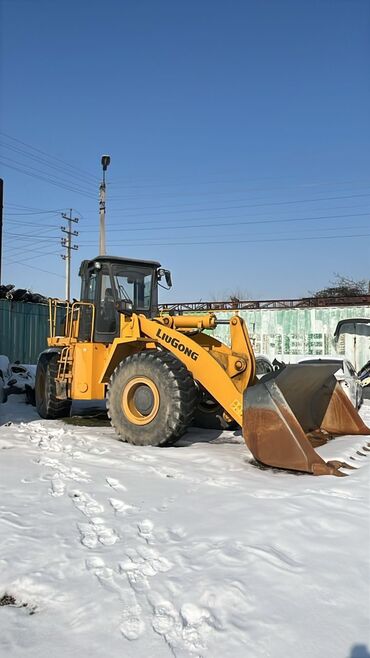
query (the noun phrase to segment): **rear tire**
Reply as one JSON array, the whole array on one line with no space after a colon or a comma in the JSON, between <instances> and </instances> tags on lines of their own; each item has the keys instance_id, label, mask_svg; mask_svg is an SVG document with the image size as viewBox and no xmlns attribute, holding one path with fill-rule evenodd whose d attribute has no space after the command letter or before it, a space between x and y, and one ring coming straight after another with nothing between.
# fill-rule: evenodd
<instances>
[{"instance_id":1,"label":"rear tire","mask_svg":"<svg viewBox=\"0 0 370 658\"><path fill-rule=\"evenodd\" d=\"M174 443L185 433L193 418L197 396L197 392L192 376L181 362L168 352L156 350L149 350L129 356L116 367L110 379L107 396L107 407L108 415L116 432L124 441L137 445L151 445L156 446Z\"/></svg>"},{"instance_id":2,"label":"rear tire","mask_svg":"<svg viewBox=\"0 0 370 658\"><path fill-rule=\"evenodd\" d=\"M67 417L70 415L71 401L56 398L56 379L58 372L58 367L59 353L55 352L45 352L40 355L37 366L35 384L35 395L36 409L41 417L47 419L54 419Z\"/></svg>"}]
</instances>

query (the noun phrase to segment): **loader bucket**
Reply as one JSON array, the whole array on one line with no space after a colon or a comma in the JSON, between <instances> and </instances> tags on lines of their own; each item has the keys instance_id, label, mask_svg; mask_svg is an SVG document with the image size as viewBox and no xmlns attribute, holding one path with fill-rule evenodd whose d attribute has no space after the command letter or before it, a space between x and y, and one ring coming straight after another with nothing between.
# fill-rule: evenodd
<instances>
[{"instance_id":1,"label":"loader bucket","mask_svg":"<svg viewBox=\"0 0 370 658\"><path fill-rule=\"evenodd\" d=\"M317 445L317 439L321 439L321 444L333 436L348 435L370 435L370 429L364 423L334 376L338 366L331 364L300 364L285 367L266 376L256 384L246 389L243 402L243 435L246 443L255 458L260 462L267 465L291 470L304 471L317 475L330 474L340 476L345 474L339 470L342 466L349 467L342 462L333 461L327 463L315 452L312 443Z\"/></svg>"}]
</instances>

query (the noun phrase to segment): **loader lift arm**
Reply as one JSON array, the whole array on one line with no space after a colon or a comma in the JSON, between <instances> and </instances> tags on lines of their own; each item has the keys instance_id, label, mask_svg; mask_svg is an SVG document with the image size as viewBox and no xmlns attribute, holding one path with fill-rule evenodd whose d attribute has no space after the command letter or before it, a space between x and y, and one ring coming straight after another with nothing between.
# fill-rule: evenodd
<instances>
[{"instance_id":1,"label":"loader lift arm","mask_svg":"<svg viewBox=\"0 0 370 658\"><path fill-rule=\"evenodd\" d=\"M142 315L134 315L129 319L125 319L121 325L121 336L113 342L110 354L107 359L108 366L102 376L101 381L107 383L112 372L121 357L123 347L127 346L128 339L134 342L145 340L152 344L172 353L174 357L181 361L194 378L223 408L229 418L242 425L242 409L243 391L255 378L255 359L253 350L245 324L241 318L236 315L231 318L230 323L231 347L229 348L215 338L203 333L203 329L214 329L217 323L216 317L212 314L201 316L166 316L149 319ZM195 336L188 336L186 331L190 329L200 330Z\"/></svg>"}]
</instances>

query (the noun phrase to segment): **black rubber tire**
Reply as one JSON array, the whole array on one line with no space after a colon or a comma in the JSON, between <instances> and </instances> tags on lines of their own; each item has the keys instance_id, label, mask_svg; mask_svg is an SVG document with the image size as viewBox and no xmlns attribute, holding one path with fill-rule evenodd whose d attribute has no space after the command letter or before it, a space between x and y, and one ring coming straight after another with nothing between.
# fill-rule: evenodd
<instances>
[{"instance_id":1,"label":"black rubber tire","mask_svg":"<svg viewBox=\"0 0 370 658\"><path fill-rule=\"evenodd\" d=\"M228 430L235 430L239 428L239 425L233 419L229 424L223 417L224 408L201 387L198 394L198 403L195 412L193 422L193 426L205 429Z\"/></svg>"},{"instance_id":2,"label":"black rubber tire","mask_svg":"<svg viewBox=\"0 0 370 658\"><path fill-rule=\"evenodd\" d=\"M35 396L35 389L30 386L26 384L25 387L25 400L26 404L31 404L29 405L35 406L36 405Z\"/></svg>"},{"instance_id":3,"label":"black rubber tire","mask_svg":"<svg viewBox=\"0 0 370 658\"><path fill-rule=\"evenodd\" d=\"M116 367L110 379L107 395L107 411L112 425L121 439L135 445L143 445L161 446L171 444L178 440L186 431L188 426L192 424L197 398L197 390L192 376L182 363L169 352L157 350L148 350L129 356ZM136 377L144 377L151 381L159 393L159 408L152 420L143 425L138 425L129 418L123 409L122 398L127 385Z\"/></svg>"},{"instance_id":4,"label":"black rubber tire","mask_svg":"<svg viewBox=\"0 0 370 658\"><path fill-rule=\"evenodd\" d=\"M58 372L58 365L59 353L55 352L45 352L40 355L37 366L35 384L35 395L36 409L41 417L47 419L56 419L70 416L71 403L71 399L63 400L56 398L56 384L55 380Z\"/></svg>"},{"instance_id":5,"label":"black rubber tire","mask_svg":"<svg viewBox=\"0 0 370 658\"><path fill-rule=\"evenodd\" d=\"M0 389L0 404L2 403L6 403L8 398L7 392L3 386L1 386Z\"/></svg>"}]
</instances>

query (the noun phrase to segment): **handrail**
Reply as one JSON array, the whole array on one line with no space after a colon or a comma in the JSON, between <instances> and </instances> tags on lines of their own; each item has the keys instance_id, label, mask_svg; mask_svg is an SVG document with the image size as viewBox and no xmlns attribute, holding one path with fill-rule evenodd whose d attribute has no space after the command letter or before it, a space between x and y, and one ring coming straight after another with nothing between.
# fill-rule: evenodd
<instances>
[{"instance_id":1,"label":"handrail","mask_svg":"<svg viewBox=\"0 0 370 658\"><path fill-rule=\"evenodd\" d=\"M90 335L90 342L92 342L94 333L96 309L94 304L90 302L78 301L71 303L69 301L61 300L57 298L48 298L49 312L49 334L50 338L56 338L57 318L58 308L64 308L66 314L65 319L64 336L70 340L78 338L82 306L91 307L92 311L92 315Z\"/></svg>"},{"instance_id":2,"label":"handrail","mask_svg":"<svg viewBox=\"0 0 370 658\"><path fill-rule=\"evenodd\" d=\"M79 301L73 303L71 307L71 311L70 318L71 316L70 338L77 338L79 334L79 328L81 313L81 307L83 306L87 307L91 307L92 311L92 316L90 336L90 342L92 342L93 338L95 323L95 305L90 302ZM77 313L76 323L75 330L74 334L76 335L72 336L74 311L78 312Z\"/></svg>"}]
</instances>

